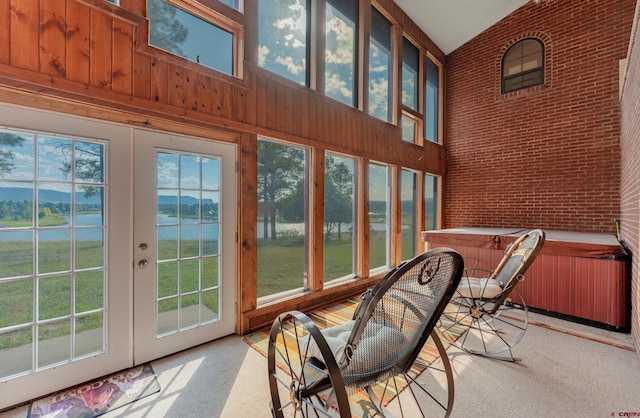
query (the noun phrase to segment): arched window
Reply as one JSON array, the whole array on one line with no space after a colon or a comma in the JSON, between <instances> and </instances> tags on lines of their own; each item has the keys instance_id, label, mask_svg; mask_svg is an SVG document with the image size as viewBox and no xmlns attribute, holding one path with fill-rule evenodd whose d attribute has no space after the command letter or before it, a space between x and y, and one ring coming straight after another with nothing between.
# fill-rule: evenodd
<instances>
[{"instance_id":1,"label":"arched window","mask_svg":"<svg viewBox=\"0 0 640 418\"><path fill-rule=\"evenodd\" d=\"M544 83L544 48L543 44L539 39L528 38L517 42L508 49L504 55L502 61L502 93L506 93Z\"/></svg>"}]
</instances>

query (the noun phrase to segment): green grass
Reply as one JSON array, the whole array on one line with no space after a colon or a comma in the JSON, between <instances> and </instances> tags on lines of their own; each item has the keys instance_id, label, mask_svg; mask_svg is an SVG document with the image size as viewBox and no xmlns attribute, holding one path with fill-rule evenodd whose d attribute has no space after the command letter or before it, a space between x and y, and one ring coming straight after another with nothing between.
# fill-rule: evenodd
<instances>
[{"instance_id":1,"label":"green grass","mask_svg":"<svg viewBox=\"0 0 640 418\"><path fill-rule=\"evenodd\" d=\"M283 238L273 241L258 239L258 267L257 290L258 297L270 295L302 287L304 275L304 246L301 236ZM325 271L324 280L329 281L352 273L352 238L344 232L340 241L335 235L325 247ZM386 265L386 233L379 231L370 231L370 265L374 268ZM407 234L403 234L403 246L408 246L412 237Z\"/></svg>"},{"instance_id":2,"label":"green grass","mask_svg":"<svg viewBox=\"0 0 640 418\"><path fill-rule=\"evenodd\" d=\"M303 286L305 268L304 263L304 242L300 236L289 236L273 241L258 240L258 296L271 295ZM33 278L0 283L0 328L34 322L33 296L35 291ZM183 280L178 281L178 262L160 263L158 282L158 296L165 299L161 311L178 310L179 292L198 291L198 262L184 261L180 267ZM72 282L70 273L64 273L40 280L39 320L52 319L72 314L71 290ZM0 277L27 276L34 274L32 245L27 241L0 242ZM76 313L88 312L104 308L103 271L99 269L85 272L76 272L75 293ZM352 240L348 233L344 233L339 241L335 235L325 246L325 271L324 280L328 281L351 274L353 261ZM41 242L38 250L40 255L38 268L40 272L71 271L70 244L55 242ZM218 312L218 261L216 256L204 259L203 288L210 290L203 299L205 305L214 312ZM101 242L79 241L76 250L76 268L101 267L104 263ZM185 241L180 248L175 240L164 240L159 243L159 260L177 259L179 247L182 256L198 254L198 241ZM371 266L375 268L385 264L385 232L370 231ZM19 330L0 334L0 348L4 349L31 343L31 331ZM91 315L78 322L78 332L103 326L102 315ZM48 329L48 336L68 335L68 327L61 327L59 331ZM204 243L207 254L217 253L217 242ZM403 247L408 244L410 237L403 235ZM181 303L183 308L188 298Z\"/></svg>"}]
</instances>

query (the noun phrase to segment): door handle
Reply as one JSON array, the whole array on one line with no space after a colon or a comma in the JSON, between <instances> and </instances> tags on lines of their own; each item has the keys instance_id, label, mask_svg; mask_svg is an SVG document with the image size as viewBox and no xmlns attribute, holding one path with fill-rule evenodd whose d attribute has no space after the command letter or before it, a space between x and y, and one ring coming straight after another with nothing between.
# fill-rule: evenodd
<instances>
[{"instance_id":1,"label":"door handle","mask_svg":"<svg viewBox=\"0 0 640 418\"><path fill-rule=\"evenodd\" d=\"M145 269L148 265L148 261L146 260L140 260L138 263L138 267L141 269Z\"/></svg>"}]
</instances>

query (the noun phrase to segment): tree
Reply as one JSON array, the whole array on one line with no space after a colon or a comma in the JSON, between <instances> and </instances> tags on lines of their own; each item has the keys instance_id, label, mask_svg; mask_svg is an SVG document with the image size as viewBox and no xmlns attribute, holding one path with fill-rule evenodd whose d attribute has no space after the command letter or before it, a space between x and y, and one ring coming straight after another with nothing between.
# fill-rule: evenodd
<instances>
[{"instance_id":1,"label":"tree","mask_svg":"<svg viewBox=\"0 0 640 418\"><path fill-rule=\"evenodd\" d=\"M15 154L8 148L19 146L25 141L25 138L18 135L5 132L0 132L0 145L3 145L0 148L0 175L4 175L9 174L13 170L14 166L13 160L15 159Z\"/></svg>"},{"instance_id":2,"label":"tree","mask_svg":"<svg viewBox=\"0 0 640 418\"><path fill-rule=\"evenodd\" d=\"M263 214L263 235L265 239L276 240L276 217L277 203L294 191L297 180L304 171L304 151L299 149L272 142L259 140L258 145L258 195L259 205L258 210Z\"/></svg>"},{"instance_id":3,"label":"tree","mask_svg":"<svg viewBox=\"0 0 640 418\"><path fill-rule=\"evenodd\" d=\"M64 158L60 169L67 178L71 175L72 170L75 170L75 179L85 182L89 182L102 183L104 179L104 146L100 144L77 141L61 141L56 149ZM103 193L103 188L99 186L83 185L79 187L85 192L84 197L89 197ZM75 153L71 151L73 145L75 148Z\"/></svg>"},{"instance_id":4,"label":"tree","mask_svg":"<svg viewBox=\"0 0 640 418\"><path fill-rule=\"evenodd\" d=\"M325 160L325 202L327 202L325 208L325 227L327 232L325 240L329 242L330 234L337 227L338 239L341 240L341 228L342 224L352 222L353 218L353 174L345 162L341 161L337 162L335 157L328 156Z\"/></svg>"},{"instance_id":5,"label":"tree","mask_svg":"<svg viewBox=\"0 0 640 418\"><path fill-rule=\"evenodd\" d=\"M149 0L147 3L147 17L150 21L149 28L149 43L157 47L180 56L184 56L181 46L188 37L188 29L175 18L177 11L176 7L161 0Z\"/></svg>"}]
</instances>

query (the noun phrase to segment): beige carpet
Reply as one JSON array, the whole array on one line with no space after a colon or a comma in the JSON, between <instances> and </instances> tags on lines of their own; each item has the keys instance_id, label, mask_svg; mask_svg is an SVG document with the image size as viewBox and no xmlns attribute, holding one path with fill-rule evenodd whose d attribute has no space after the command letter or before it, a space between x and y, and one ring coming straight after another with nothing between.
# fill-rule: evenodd
<instances>
[{"instance_id":1,"label":"beige carpet","mask_svg":"<svg viewBox=\"0 0 640 418\"><path fill-rule=\"evenodd\" d=\"M455 371L455 402L452 417L606 417L626 412L640 413L640 362L636 353L629 348L631 340L627 334L609 333L533 314L531 320L542 322L544 326L530 325L525 338L514 348L514 354L523 359L522 363L508 363L460 353L453 346L449 351ZM103 416L105 417L199 417L270 417L266 359L242 341L240 336L232 336L153 362L162 391ZM27 407L22 407L0 414L0 418L26 418ZM566 329L585 338L553 330L549 326ZM593 340L609 341L607 344Z\"/></svg>"}]
</instances>

